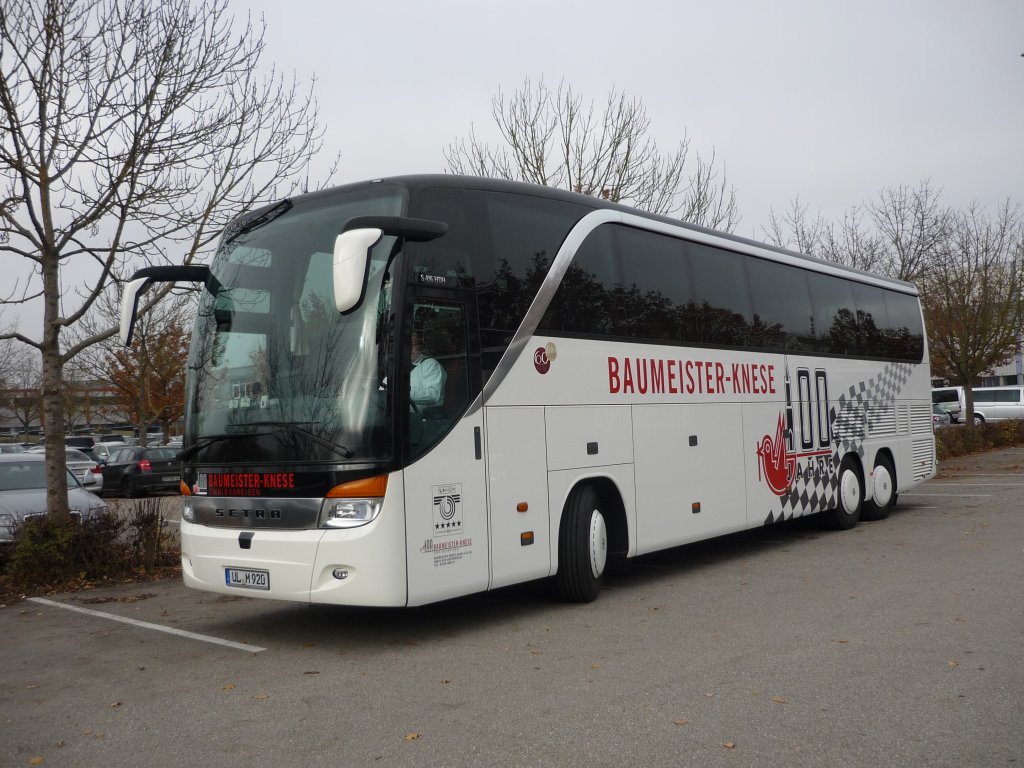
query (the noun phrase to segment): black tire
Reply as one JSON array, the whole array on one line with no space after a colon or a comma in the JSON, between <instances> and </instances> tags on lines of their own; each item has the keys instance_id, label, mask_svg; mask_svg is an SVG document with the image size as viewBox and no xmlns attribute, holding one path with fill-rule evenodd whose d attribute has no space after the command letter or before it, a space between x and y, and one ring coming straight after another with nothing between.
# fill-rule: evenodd
<instances>
[{"instance_id":1,"label":"black tire","mask_svg":"<svg viewBox=\"0 0 1024 768\"><path fill-rule=\"evenodd\" d=\"M872 521L881 520L887 518L895 505L897 500L897 487L895 471L888 456L881 454L876 458L873 473L873 496L865 500L861 519Z\"/></svg>"},{"instance_id":2,"label":"black tire","mask_svg":"<svg viewBox=\"0 0 1024 768\"><path fill-rule=\"evenodd\" d=\"M980 414L975 413L973 417L973 422L975 426L979 426L985 424L985 418Z\"/></svg>"},{"instance_id":3,"label":"black tire","mask_svg":"<svg viewBox=\"0 0 1024 768\"><path fill-rule=\"evenodd\" d=\"M559 563L556 580L560 595L567 601L583 603L593 601L602 589L608 556L608 539L606 521L600 496L592 486L586 485L576 488L567 502L561 519L559 542Z\"/></svg>"},{"instance_id":4,"label":"black tire","mask_svg":"<svg viewBox=\"0 0 1024 768\"><path fill-rule=\"evenodd\" d=\"M134 486L130 478L126 477L122 479L120 487L121 497L128 499L135 498L136 495Z\"/></svg>"},{"instance_id":5,"label":"black tire","mask_svg":"<svg viewBox=\"0 0 1024 768\"><path fill-rule=\"evenodd\" d=\"M856 526L860 519L863 510L864 484L858 463L851 456L847 456L841 463L839 470L839 479L837 496L835 508L822 512L822 518L827 527L836 530L848 530Z\"/></svg>"}]
</instances>

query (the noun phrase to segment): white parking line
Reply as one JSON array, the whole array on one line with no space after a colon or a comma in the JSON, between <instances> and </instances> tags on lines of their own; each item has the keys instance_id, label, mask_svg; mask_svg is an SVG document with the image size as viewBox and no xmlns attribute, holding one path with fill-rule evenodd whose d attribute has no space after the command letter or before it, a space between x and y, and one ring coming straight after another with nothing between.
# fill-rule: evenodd
<instances>
[{"instance_id":1,"label":"white parking line","mask_svg":"<svg viewBox=\"0 0 1024 768\"><path fill-rule=\"evenodd\" d=\"M946 493L916 493L911 492L907 493L901 493L899 497L961 497L972 498L989 497L993 494L983 493L962 493L958 494Z\"/></svg>"},{"instance_id":2,"label":"white parking line","mask_svg":"<svg viewBox=\"0 0 1024 768\"><path fill-rule=\"evenodd\" d=\"M1015 483L1005 482L990 482L980 483L958 482L952 482L937 481L933 484L938 487L955 486L980 486L1003 487L1024 487L1024 483L1019 482Z\"/></svg>"},{"instance_id":3,"label":"white parking line","mask_svg":"<svg viewBox=\"0 0 1024 768\"><path fill-rule=\"evenodd\" d=\"M30 601L53 607L56 607L88 615L120 622L135 626L167 633L191 639L227 647L252 653L256 653L268 650L262 647L240 643L142 621L113 614L80 607L33 596Z\"/></svg>"}]
</instances>

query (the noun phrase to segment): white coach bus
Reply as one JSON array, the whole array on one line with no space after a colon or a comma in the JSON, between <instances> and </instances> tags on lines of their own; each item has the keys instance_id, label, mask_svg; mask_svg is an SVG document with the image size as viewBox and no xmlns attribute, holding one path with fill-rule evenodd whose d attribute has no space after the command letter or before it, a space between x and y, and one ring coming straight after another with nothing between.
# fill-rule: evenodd
<instances>
[{"instance_id":1,"label":"white coach bus","mask_svg":"<svg viewBox=\"0 0 1024 768\"><path fill-rule=\"evenodd\" d=\"M414 606L548 576L573 602L595 599L608 572L620 571L637 555L813 513L839 530L888 515L899 493L935 475L927 345L917 291L910 285L573 193L524 184L454 176L410 176L360 183L285 200L237 220L226 230L211 265L140 269L125 291L121 333L129 344L140 292L153 281L194 281L205 285L191 343L183 452L181 549L185 584L214 592L347 605Z\"/></svg>"}]
</instances>

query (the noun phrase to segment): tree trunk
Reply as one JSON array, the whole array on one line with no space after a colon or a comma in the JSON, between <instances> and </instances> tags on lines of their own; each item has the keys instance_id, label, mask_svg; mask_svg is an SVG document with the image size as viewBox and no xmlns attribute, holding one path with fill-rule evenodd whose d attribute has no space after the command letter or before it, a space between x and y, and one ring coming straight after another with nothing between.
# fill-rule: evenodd
<instances>
[{"instance_id":1,"label":"tree trunk","mask_svg":"<svg viewBox=\"0 0 1024 768\"><path fill-rule=\"evenodd\" d=\"M45 427L47 492L47 506L49 513L56 518L65 520L69 519L68 488L65 459L63 455L65 434L62 380L62 368L60 344L59 302L60 296L59 273L59 260L57 254L44 253L41 268L44 287L44 331L41 349L43 422Z\"/></svg>"}]
</instances>

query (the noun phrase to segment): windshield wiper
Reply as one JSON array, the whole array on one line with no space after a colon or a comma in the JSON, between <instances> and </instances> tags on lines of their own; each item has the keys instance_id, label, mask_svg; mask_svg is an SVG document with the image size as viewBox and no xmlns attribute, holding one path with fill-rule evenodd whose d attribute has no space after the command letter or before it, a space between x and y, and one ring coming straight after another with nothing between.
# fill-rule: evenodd
<instances>
[{"instance_id":1,"label":"windshield wiper","mask_svg":"<svg viewBox=\"0 0 1024 768\"><path fill-rule=\"evenodd\" d=\"M252 422L246 422L246 426L267 426L271 427L289 429L308 437L318 444L331 450L345 458L350 458L355 454L350 448L333 442L299 426L295 422L272 421L254 421ZM316 422L305 422L311 424Z\"/></svg>"},{"instance_id":2,"label":"windshield wiper","mask_svg":"<svg viewBox=\"0 0 1024 768\"><path fill-rule=\"evenodd\" d=\"M264 436L271 433L230 433L226 434L209 435L199 439L196 443L183 450L176 455L175 459L179 461L183 461L191 457L199 451L217 442L235 438Z\"/></svg>"},{"instance_id":3,"label":"windshield wiper","mask_svg":"<svg viewBox=\"0 0 1024 768\"><path fill-rule=\"evenodd\" d=\"M272 206L263 212L237 222L225 232L222 244L226 245L242 235L250 232L268 223L291 209L294 205L290 200L285 199Z\"/></svg>"}]
</instances>

